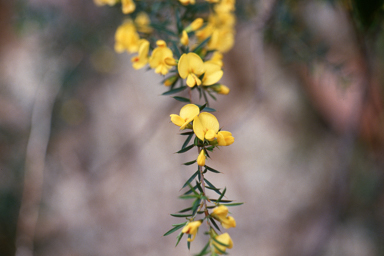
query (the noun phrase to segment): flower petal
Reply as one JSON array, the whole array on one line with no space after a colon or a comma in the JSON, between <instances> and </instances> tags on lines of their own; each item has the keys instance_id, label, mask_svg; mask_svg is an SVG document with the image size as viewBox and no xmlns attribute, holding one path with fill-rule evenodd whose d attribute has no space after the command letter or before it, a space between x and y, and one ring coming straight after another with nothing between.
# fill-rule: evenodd
<instances>
[{"instance_id":1,"label":"flower petal","mask_svg":"<svg viewBox=\"0 0 384 256\"><path fill-rule=\"evenodd\" d=\"M174 114L172 114L170 115L171 119L171 122L178 126L182 126L185 122L183 118L178 115Z\"/></svg>"},{"instance_id":2,"label":"flower petal","mask_svg":"<svg viewBox=\"0 0 384 256\"><path fill-rule=\"evenodd\" d=\"M178 64L178 70L180 77L184 79L187 78L188 74L189 74L188 69L189 67L187 58L187 54L184 53L180 58Z\"/></svg>"},{"instance_id":3,"label":"flower petal","mask_svg":"<svg viewBox=\"0 0 384 256\"><path fill-rule=\"evenodd\" d=\"M182 118L187 119L192 118L191 122L200 112L200 110L198 106L194 104L188 104L184 106L183 106L180 111L180 115Z\"/></svg>"},{"instance_id":4,"label":"flower petal","mask_svg":"<svg viewBox=\"0 0 384 256\"><path fill-rule=\"evenodd\" d=\"M223 71L222 71L220 66L209 62L205 62L204 64L205 72L204 76L202 80L203 85L211 85L218 82L222 77L223 75Z\"/></svg>"},{"instance_id":5,"label":"flower petal","mask_svg":"<svg viewBox=\"0 0 384 256\"><path fill-rule=\"evenodd\" d=\"M195 134L200 140L204 141L204 134L205 136L204 128L200 120L199 116L198 116L194 119L193 124L193 129Z\"/></svg>"},{"instance_id":6,"label":"flower petal","mask_svg":"<svg viewBox=\"0 0 384 256\"><path fill-rule=\"evenodd\" d=\"M199 115L199 118L203 127L207 130L205 131L212 130L215 134L218 132L219 128L219 123L216 117L212 114L207 112L204 112Z\"/></svg>"}]
</instances>

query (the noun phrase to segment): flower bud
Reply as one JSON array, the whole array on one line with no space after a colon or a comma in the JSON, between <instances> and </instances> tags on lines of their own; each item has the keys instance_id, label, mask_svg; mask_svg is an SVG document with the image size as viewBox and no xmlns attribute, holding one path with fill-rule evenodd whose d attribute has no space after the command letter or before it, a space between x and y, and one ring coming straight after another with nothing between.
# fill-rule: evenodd
<instances>
[{"instance_id":1,"label":"flower bud","mask_svg":"<svg viewBox=\"0 0 384 256\"><path fill-rule=\"evenodd\" d=\"M171 57L168 57L164 59L165 64L166 64L170 66L176 66L177 64L177 63L175 59Z\"/></svg>"},{"instance_id":2,"label":"flower bud","mask_svg":"<svg viewBox=\"0 0 384 256\"><path fill-rule=\"evenodd\" d=\"M172 86L170 85L174 84L178 77L179 76L175 75L173 76L172 76L168 78L164 81L164 85L167 86Z\"/></svg>"},{"instance_id":3,"label":"flower bud","mask_svg":"<svg viewBox=\"0 0 384 256\"><path fill-rule=\"evenodd\" d=\"M183 29L181 40L180 38L180 43L185 46L187 46L189 44L189 40L187 32L184 30Z\"/></svg>"},{"instance_id":4,"label":"flower bud","mask_svg":"<svg viewBox=\"0 0 384 256\"><path fill-rule=\"evenodd\" d=\"M201 151L197 159L197 164L200 166L204 166L205 164L205 159L206 159L204 150L201 150Z\"/></svg>"},{"instance_id":5,"label":"flower bud","mask_svg":"<svg viewBox=\"0 0 384 256\"><path fill-rule=\"evenodd\" d=\"M198 18L196 19L189 25L193 31L198 30L203 25L204 21L202 18Z\"/></svg>"},{"instance_id":6,"label":"flower bud","mask_svg":"<svg viewBox=\"0 0 384 256\"><path fill-rule=\"evenodd\" d=\"M230 90L227 86L220 84L216 85L215 85L211 87L213 90L219 94L227 95L230 91Z\"/></svg>"}]
</instances>

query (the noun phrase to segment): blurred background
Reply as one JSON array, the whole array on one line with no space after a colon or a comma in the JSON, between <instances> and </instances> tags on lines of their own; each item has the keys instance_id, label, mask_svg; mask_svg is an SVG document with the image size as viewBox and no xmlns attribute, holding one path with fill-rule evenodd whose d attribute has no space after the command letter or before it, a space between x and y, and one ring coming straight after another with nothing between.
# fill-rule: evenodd
<instances>
[{"instance_id":1,"label":"blurred background","mask_svg":"<svg viewBox=\"0 0 384 256\"><path fill-rule=\"evenodd\" d=\"M0 0L0 255L78 256L137 255L193 255L205 245L204 236L198 236L188 252L184 238L175 249L175 235L162 236L178 220L168 215L185 207L186 202L177 199L181 187L195 169L180 165L190 160L191 154L176 155L184 140L169 119L169 114L178 113L183 104L160 94L168 89L159 83L163 80L151 70L132 70L129 54L116 54L113 49L115 30L124 18L119 7L96 7L92 1L60 0ZM210 165L224 174L208 177L218 187L227 187L227 197L246 204L230 209L237 222L237 228L228 230L234 242L230 255L287 256L363 256L384 255L384 132L383 99L384 29L382 1L292 0L237 0L238 21L235 47L225 55L223 83L232 89L229 95L219 97L213 104L221 127L232 132L235 138L234 144L211 154Z\"/></svg>"}]
</instances>

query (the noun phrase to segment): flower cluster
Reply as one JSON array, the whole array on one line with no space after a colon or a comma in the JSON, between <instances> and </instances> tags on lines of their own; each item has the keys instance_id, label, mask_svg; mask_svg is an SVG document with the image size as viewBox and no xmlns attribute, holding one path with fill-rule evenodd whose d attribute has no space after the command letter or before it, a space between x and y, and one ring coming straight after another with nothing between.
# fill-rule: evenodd
<instances>
[{"instance_id":1,"label":"flower cluster","mask_svg":"<svg viewBox=\"0 0 384 256\"><path fill-rule=\"evenodd\" d=\"M226 253L226 249L232 248L233 243L228 233L222 233L217 222L225 229L234 228L236 223L233 217L228 215L228 206L242 205L223 198L226 192L226 188L222 189L216 188L205 176L207 172L220 173L206 164L206 160L214 149L221 146L228 146L235 142L231 132L221 130L218 120L211 112L216 110L209 107L209 97L216 101L216 94L228 94L230 89L219 82L223 76L223 54L232 48L234 43L235 7L235 0L166 0L158 3L155 12L150 6L157 1L147 0L93 0L98 5L116 5L121 4L122 12L128 16L117 29L115 35L115 51L119 53L126 53L132 54L131 61L134 69L141 69L146 67L165 77L162 83L169 89L163 95L186 93L188 97L178 96L172 97L177 100L188 103L181 108L179 114L170 114L171 122L180 127L181 135L187 137L179 153L185 153L193 148L197 148L197 156L191 161L184 164L188 166L197 163L197 169L187 181L182 188L190 188L179 198L186 199L194 199L191 207L182 210L177 214L171 216L187 219L184 223L176 224L165 235L181 230L177 238L177 245L184 234L188 235L188 247L195 238L201 225L207 223L209 231L209 240L203 250L197 255L214 255ZM202 105L192 103L192 92L198 92L199 99L204 101ZM217 200L208 195L207 190L211 190L219 195Z\"/></svg>"}]
</instances>

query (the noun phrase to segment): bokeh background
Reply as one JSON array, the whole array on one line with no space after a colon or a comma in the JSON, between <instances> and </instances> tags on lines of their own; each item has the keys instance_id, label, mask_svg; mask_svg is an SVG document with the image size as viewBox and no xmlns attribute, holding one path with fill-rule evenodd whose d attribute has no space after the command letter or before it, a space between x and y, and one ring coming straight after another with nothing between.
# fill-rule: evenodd
<instances>
[{"instance_id":1,"label":"bokeh background","mask_svg":"<svg viewBox=\"0 0 384 256\"><path fill-rule=\"evenodd\" d=\"M181 187L194 170L181 165L192 157L187 154L174 154L184 143L176 128L169 120L169 115L178 112L182 104L161 94L167 89L159 83L162 78L150 71L132 69L129 54L116 54L113 50L115 30L124 18L119 7L98 7L90 0L0 0L0 255L36 256L192 255L204 246L204 236L197 236L189 253L184 240L175 248L175 235L162 236L178 220L168 215L185 207L186 202L177 199ZM224 173L208 178L218 187L227 187L227 197L246 204L230 209L237 222L237 228L228 230L234 242L230 255L280 256L363 256L384 255L384 161L383 70L384 45L382 13L382 1L293 0L289 1L261 0L237 0L238 21L235 47L225 55L223 83L232 89L228 96L220 96L213 104L221 127L232 132L236 143L211 154L210 165Z\"/></svg>"}]
</instances>

